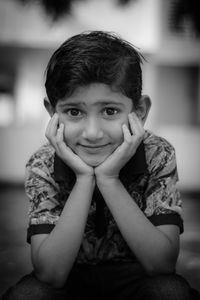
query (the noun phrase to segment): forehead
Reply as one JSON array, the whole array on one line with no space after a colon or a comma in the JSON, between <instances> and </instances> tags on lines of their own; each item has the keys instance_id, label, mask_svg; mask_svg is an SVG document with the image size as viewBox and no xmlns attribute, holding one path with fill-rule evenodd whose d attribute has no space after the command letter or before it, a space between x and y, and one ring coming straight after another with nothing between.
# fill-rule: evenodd
<instances>
[{"instance_id":1,"label":"forehead","mask_svg":"<svg viewBox=\"0 0 200 300\"><path fill-rule=\"evenodd\" d=\"M126 107L127 105L128 107L132 106L132 100L121 93L121 92L114 90L109 86L105 84L99 83L95 83L85 86L78 87L70 96L58 101L57 106L61 107L61 106L65 105L74 104L92 105L111 104L121 105Z\"/></svg>"}]
</instances>

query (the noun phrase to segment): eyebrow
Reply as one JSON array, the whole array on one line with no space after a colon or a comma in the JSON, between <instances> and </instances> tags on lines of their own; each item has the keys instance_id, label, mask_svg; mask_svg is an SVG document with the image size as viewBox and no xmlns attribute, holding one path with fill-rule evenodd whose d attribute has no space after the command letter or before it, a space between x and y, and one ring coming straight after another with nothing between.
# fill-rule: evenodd
<instances>
[{"instance_id":1,"label":"eyebrow","mask_svg":"<svg viewBox=\"0 0 200 300\"><path fill-rule=\"evenodd\" d=\"M97 105L105 106L103 105L110 105L123 106L124 108L125 104L123 103L121 103L110 100L101 100L94 104L94 105L98 106ZM78 102L72 102L68 101L70 102L61 103L58 105L62 108L67 106L71 106L76 107L85 106L85 102L82 101Z\"/></svg>"}]
</instances>

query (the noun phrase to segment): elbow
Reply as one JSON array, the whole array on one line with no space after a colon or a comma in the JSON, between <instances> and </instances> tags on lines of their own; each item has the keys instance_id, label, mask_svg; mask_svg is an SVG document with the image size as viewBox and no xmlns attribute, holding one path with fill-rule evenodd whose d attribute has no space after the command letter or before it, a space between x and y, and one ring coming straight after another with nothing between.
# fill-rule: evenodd
<instances>
[{"instance_id":1,"label":"elbow","mask_svg":"<svg viewBox=\"0 0 200 300\"><path fill-rule=\"evenodd\" d=\"M166 254L165 252L165 255L155 256L150 258L144 262L144 267L146 271L149 276L162 275L167 275L172 274L174 273L176 269L177 255L173 254Z\"/></svg>"},{"instance_id":2,"label":"elbow","mask_svg":"<svg viewBox=\"0 0 200 300\"><path fill-rule=\"evenodd\" d=\"M149 264L145 266L145 269L148 275L151 276L162 275L173 274L175 271L175 265L174 263L170 263L162 262L161 263L157 262L153 264Z\"/></svg>"},{"instance_id":3,"label":"elbow","mask_svg":"<svg viewBox=\"0 0 200 300\"><path fill-rule=\"evenodd\" d=\"M67 278L66 279L66 274L59 274L58 272L42 271L35 271L35 275L39 281L47 284L53 287L54 288L61 288L65 285Z\"/></svg>"},{"instance_id":4,"label":"elbow","mask_svg":"<svg viewBox=\"0 0 200 300\"><path fill-rule=\"evenodd\" d=\"M58 263L50 263L50 261L46 262L40 260L37 261L33 261L34 273L36 277L39 281L51 286L54 288L62 288L65 284L66 283L69 271L62 265L63 266L56 264Z\"/></svg>"},{"instance_id":5,"label":"elbow","mask_svg":"<svg viewBox=\"0 0 200 300\"><path fill-rule=\"evenodd\" d=\"M63 288L66 283L66 279L67 281L66 277L62 276L64 277L61 277L57 278L59 277L55 278L56 277L52 278L51 282L51 285L55 288Z\"/></svg>"}]
</instances>

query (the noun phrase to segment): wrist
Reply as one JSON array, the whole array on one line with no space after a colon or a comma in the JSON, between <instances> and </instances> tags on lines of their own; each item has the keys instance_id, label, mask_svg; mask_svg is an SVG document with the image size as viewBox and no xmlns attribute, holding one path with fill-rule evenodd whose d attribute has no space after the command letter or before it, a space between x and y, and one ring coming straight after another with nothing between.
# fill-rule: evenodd
<instances>
[{"instance_id":1,"label":"wrist","mask_svg":"<svg viewBox=\"0 0 200 300\"><path fill-rule=\"evenodd\" d=\"M84 174L80 175L77 175L76 178L76 182L79 183L86 183L84 184L89 183L94 183L95 181L95 179L94 174Z\"/></svg>"},{"instance_id":2,"label":"wrist","mask_svg":"<svg viewBox=\"0 0 200 300\"><path fill-rule=\"evenodd\" d=\"M96 176L96 182L98 186L101 185L114 185L119 183L119 181L120 181L118 176L114 177L116 176L111 177L107 176L100 175L102 176Z\"/></svg>"}]
</instances>

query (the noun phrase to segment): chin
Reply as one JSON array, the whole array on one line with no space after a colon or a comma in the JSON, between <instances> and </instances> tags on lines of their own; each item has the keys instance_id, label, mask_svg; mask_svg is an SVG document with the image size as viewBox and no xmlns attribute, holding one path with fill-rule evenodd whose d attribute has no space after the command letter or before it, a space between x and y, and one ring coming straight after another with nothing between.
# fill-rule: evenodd
<instances>
[{"instance_id":1,"label":"chin","mask_svg":"<svg viewBox=\"0 0 200 300\"><path fill-rule=\"evenodd\" d=\"M95 158L82 157L83 161L88 165L92 167L96 167L102 163L104 162L107 157L106 155L106 157L98 158L95 159Z\"/></svg>"},{"instance_id":2,"label":"chin","mask_svg":"<svg viewBox=\"0 0 200 300\"><path fill-rule=\"evenodd\" d=\"M88 163L88 165L95 168L96 167L102 163L96 162L91 162L93 163Z\"/></svg>"},{"instance_id":3,"label":"chin","mask_svg":"<svg viewBox=\"0 0 200 300\"><path fill-rule=\"evenodd\" d=\"M86 161L84 158L84 162L88 165L92 167L96 167L102 163L104 161L94 160L90 160L86 159Z\"/></svg>"}]
</instances>

